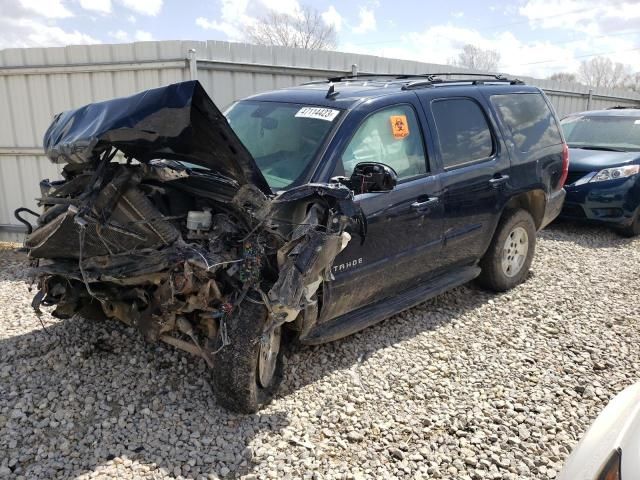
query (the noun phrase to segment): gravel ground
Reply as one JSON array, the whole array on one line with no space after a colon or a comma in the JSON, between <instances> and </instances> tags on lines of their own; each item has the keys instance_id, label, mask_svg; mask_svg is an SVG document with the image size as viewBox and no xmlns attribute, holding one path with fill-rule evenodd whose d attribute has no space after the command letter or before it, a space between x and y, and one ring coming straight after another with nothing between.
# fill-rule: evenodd
<instances>
[{"instance_id":1,"label":"gravel ground","mask_svg":"<svg viewBox=\"0 0 640 480\"><path fill-rule=\"evenodd\" d=\"M43 314L44 329L29 307L31 295L24 284L22 256L9 249L0 252L0 477L33 478L452 478L554 478L571 448L611 397L635 380L640 367L638 348L640 240L623 239L606 230L565 224L541 232L531 277L525 284L503 295L487 294L473 285L461 287L344 340L319 347L302 347L289 355L282 393L270 407L253 416L232 415L215 406L202 362L168 347L144 345L137 333L115 322L98 322L77 318L63 322Z\"/></svg>"}]
</instances>

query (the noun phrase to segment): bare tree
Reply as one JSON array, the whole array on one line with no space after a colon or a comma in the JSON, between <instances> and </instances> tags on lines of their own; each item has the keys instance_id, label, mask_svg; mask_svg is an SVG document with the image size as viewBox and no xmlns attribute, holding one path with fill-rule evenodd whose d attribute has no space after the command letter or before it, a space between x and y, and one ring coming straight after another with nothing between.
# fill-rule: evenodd
<instances>
[{"instance_id":1,"label":"bare tree","mask_svg":"<svg viewBox=\"0 0 640 480\"><path fill-rule=\"evenodd\" d=\"M261 18L254 24L248 27L246 31L246 37L249 42L260 45L296 47L310 49L330 49L335 47L337 42L337 35L334 26L326 24L317 10L304 5L299 12L281 14L271 11Z\"/></svg>"},{"instance_id":2,"label":"bare tree","mask_svg":"<svg viewBox=\"0 0 640 480\"><path fill-rule=\"evenodd\" d=\"M578 75L581 81L589 86L598 87L604 87L609 88L621 85L624 81L626 74L626 67L621 63L614 63L610 58L598 56L588 61L582 61L578 70Z\"/></svg>"},{"instance_id":3,"label":"bare tree","mask_svg":"<svg viewBox=\"0 0 640 480\"><path fill-rule=\"evenodd\" d=\"M577 82L577 76L575 73L563 72L558 72L553 74L548 77L549 80L564 82Z\"/></svg>"},{"instance_id":4,"label":"bare tree","mask_svg":"<svg viewBox=\"0 0 640 480\"><path fill-rule=\"evenodd\" d=\"M640 92L640 72L636 72L629 75L625 78L624 85L627 88L635 92Z\"/></svg>"},{"instance_id":5,"label":"bare tree","mask_svg":"<svg viewBox=\"0 0 640 480\"><path fill-rule=\"evenodd\" d=\"M467 43L462 49L457 58L453 59L452 63L455 65L474 70L487 71L497 71L499 62L501 57L498 51L487 49L482 49Z\"/></svg>"}]
</instances>

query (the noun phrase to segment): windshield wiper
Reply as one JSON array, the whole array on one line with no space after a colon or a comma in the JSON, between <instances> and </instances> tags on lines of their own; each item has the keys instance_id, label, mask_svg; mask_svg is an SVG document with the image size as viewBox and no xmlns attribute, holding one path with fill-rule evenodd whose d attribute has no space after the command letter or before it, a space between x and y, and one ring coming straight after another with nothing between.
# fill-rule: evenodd
<instances>
[{"instance_id":1,"label":"windshield wiper","mask_svg":"<svg viewBox=\"0 0 640 480\"><path fill-rule=\"evenodd\" d=\"M575 145L569 144L569 148L574 148L590 150L612 151L619 152L624 152L627 150L623 149L614 147L601 146L593 145Z\"/></svg>"}]
</instances>

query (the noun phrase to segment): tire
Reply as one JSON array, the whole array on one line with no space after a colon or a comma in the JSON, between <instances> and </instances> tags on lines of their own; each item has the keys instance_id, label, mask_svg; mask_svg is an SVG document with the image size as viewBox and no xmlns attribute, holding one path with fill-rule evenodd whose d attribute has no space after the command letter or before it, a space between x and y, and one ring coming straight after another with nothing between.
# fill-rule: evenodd
<instances>
[{"instance_id":1,"label":"tire","mask_svg":"<svg viewBox=\"0 0 640 480\"><path fill-rule=\"evenodd\" d=\"M640 206L636 211L634 215L633 220L631 224L618 230L619 234L625 237L630 238L640 235Z\"/></svg>"},{"instance_id":2,"label":"tire","mask_svg":"<svg viewBox=\"0 0 640 480\"><path fill-rule=\"evenodd\" d=\"M262 333L268 317L267 310L263 305L255 304L245 300L240 306L235 316L226 322L227 333L229 344L225 346L215 355L213 368L211 372L212 385L217 402L226 409L240 413L254 413L272 400L282 381L283 375L283 359L284 349L282 343L282 334L277 339L278 352L275 356L275 366L271 380L265 385L261 384L259 371L259 358L262 350L261 341ZM282 327L278 329L282 333Z\"/></svg>"},{"instance_id":3,"label":"tire","mask_svg":"<svg viewBox=\"0 0 640 480\"><path fill-rule=\"evenodd\" d=\"M506 291L523 282L526 278L535 252L536 230L533 218L527 211L521 209L504 211L488 250L479 263L482 270L477 280L482 287L498 292ZM503 266L503 254L506 258Z\"/></svg>"}]
</instances>

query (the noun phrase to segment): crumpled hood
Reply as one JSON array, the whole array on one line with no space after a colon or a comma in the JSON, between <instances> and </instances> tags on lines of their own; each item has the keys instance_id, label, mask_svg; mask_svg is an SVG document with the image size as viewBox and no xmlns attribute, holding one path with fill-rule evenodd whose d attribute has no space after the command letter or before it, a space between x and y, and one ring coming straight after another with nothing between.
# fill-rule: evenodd
<instances>
[{"instance_id":1,"label":"crumpled hood","mask_svg":"<svg viewBox=\"0 0 640 480\"><path fill-rule=\"evenodd\" d=\"M45 153L55 163L81 163L93 160L112 147L141 162L147 162L153 159L170 159L187 162L210 169L240 185L253 184L266 194L272 193L267 183L251 155L230 127L225 117L216 106L198 81L194 80L174 84L149 90L127 97L89 104L80 108L58 114L46 132L44 138Z\"/></svg>"},{"instance_id":2,"label":"crumpled hood","mask_svg":"<svg viewBox=\"0 0 640 480\"><path fill-rule=\"evenodd\" d=\"M597 171L606 168L620 166L634 161L640 159L640 152L626 152L604 151L570 148L570 155L569 170L581 172L592 171Z\"/></svg>"}]
</instances>

